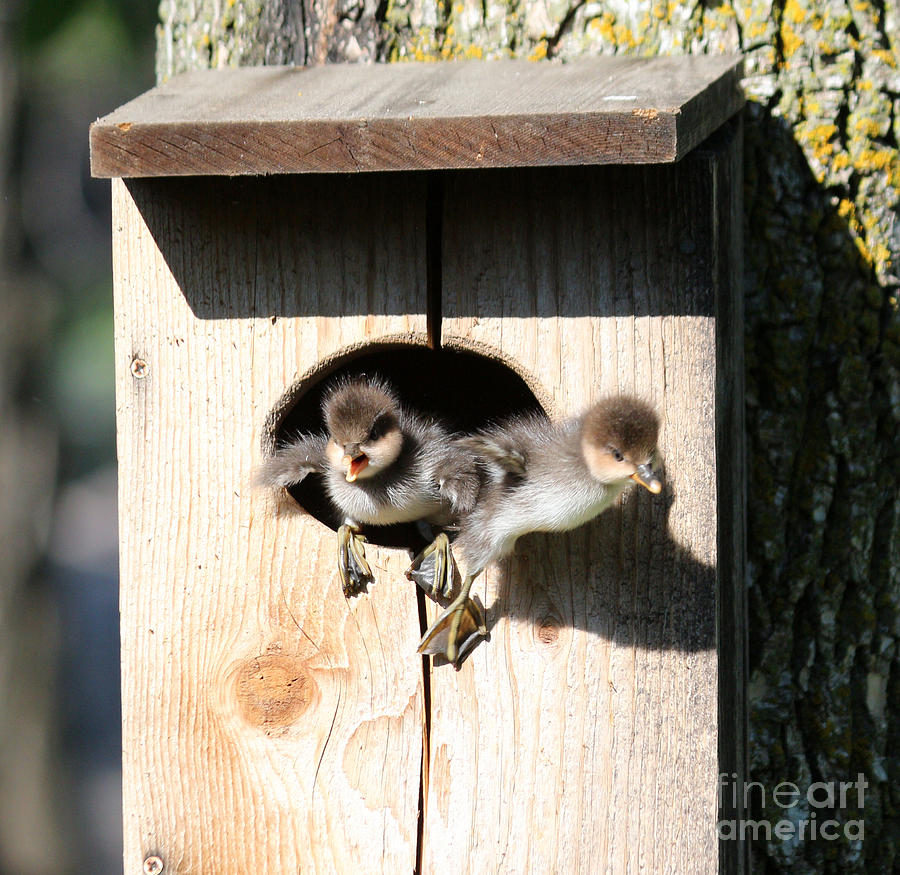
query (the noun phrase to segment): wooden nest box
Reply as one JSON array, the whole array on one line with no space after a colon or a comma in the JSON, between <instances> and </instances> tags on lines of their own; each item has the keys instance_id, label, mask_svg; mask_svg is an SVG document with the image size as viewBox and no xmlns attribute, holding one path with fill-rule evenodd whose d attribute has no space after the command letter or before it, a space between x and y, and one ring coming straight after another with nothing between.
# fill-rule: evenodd
<instances>
[{"instance_id":1,"label":"wooden nest box","mask_svg":"<svg viewBox=\"0 0 900 875\"><path fill-rule=\"evenodd\" d=\"M718 776L744 776L743 515L739 58L706 56L650 59L596 58L566 65L518 62L234 69L181 75L96 122L91 129L92 170L112 183L121 562L125 873L387 873L702 872L742 870L741 847L718 838L717 820L736 816ZM491 631L457 672L416 655L423 622L436 608L405 578L410 532L378 532L366 548L378 581L365 594L345 600L336 574L334 519L317 486L280 496L253 487L253 471L279 437L320 427L319 397L331 376L352 372L381 373L417 403L465 429L538 404L554 417L573 414L608 392L634 392L654 404L662 418L663 495L633 491L600 518L568 534L531 535L476 583Z\"/></svg>"}]
</instances>

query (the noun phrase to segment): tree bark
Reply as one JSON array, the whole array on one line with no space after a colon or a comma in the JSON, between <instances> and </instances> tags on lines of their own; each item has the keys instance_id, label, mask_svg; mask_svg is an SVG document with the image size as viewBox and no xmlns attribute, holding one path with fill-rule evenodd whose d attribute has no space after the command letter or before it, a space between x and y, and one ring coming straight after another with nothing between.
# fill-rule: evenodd
<instances>
[{"instance_id":1,"label":"tree bark","mask_svg":"<svg viewBox=\"0 0 900 875\"><path fill-rule=\"evenodd\" d=\"M805 800L806 790L818 782L867 781L861 808L854 792L832 814L840 823L864 819L864 840L807 838L797 842L761 841L753 854L756 872L888 872L900 863L900 713L900 456L895 448L900 422L900 325L897 296L900 237L894 231L900 174L897 61L900 18L893 4L794 0L729 5L598 2L447 3L424 0L278 2L166 0L158 33L158 72L161 79L193 66L509 56L570 59L584 53L670 54L725 51L746 52L745 261L749 483L749 542L751 774L768 792L756 815L774 825L784 818L832 817ZM794 783L805 797L789 812L774 803L771 792L783 781Z\"/></svg>"}]
</instances>

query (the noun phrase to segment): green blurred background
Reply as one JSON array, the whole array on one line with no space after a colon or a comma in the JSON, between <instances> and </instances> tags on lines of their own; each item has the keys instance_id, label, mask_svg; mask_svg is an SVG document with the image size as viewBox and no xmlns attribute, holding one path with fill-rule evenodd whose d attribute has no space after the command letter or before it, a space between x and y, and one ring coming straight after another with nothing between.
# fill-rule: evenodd
<instances>
[{"instance_id":1,"label":"green blurred background","mask_svg":"<svg viewBox=\"0 0 900 875\"><path fill-rule=\"evenodd\" d=\"M157 5L151 0L0 0L0 599L0 873L101 873L121 871L120 747L115 444L109 181L89 177L88 128L92 121L154 84L154 45Z\"/></svg>"}]
</instances>

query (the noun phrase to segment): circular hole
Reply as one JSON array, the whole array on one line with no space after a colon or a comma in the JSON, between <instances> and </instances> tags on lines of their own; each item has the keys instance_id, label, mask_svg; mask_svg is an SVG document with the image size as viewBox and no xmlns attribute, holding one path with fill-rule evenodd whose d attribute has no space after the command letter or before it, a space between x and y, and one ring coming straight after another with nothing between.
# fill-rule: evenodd
<instances>
[{"instance_id":1,"label":"circular hole","mask_svg":"<svg viewBox=\"0 0 900 875\"><path fill-rule=\"evenodd\" d=\"M469 432L519 413L544 411L524 379L501 361L467 350L447 349L436 350L407 344L389 344L366 348L324 368L298 388L272 433L276 445L281 445L297 435L325 431L320 402L335 378L367 375L381 377L392 385L405 405L423 414L436 417L453 430ZM321 522L336 530L343 521L329 500L321 476L312 475L288 491L299 505ZM424 545L420 532L413 523L385 527L363 526L367 539L374 544L418 550Z\"/></svg>"}]
</instances>

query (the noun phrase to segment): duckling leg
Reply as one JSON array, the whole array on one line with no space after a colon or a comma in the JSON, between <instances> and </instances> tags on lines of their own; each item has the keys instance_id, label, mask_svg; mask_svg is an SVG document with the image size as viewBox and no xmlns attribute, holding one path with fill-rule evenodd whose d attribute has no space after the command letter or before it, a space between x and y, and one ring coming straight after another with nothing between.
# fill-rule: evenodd
<instances>
[{"instance_id":1,"label":"duckling leg","mask_svg":"<svg viewBox=\"0 0 900 875\"><path fill-rule=\"evenodd\" d=\"M459 661L477 642L478 638L488 635L482 612L478 604L468 596L476 575L467 575L458 596L434 622L425 634L418 648L418 652L424 654L443 654L449 662L458 666Z\"/></svg>"},{"instance_id":2,"label":"duckling leg","mask_svg":"<svg viewBox=\"0 0 900 875\"><path fill-rule=\"evenodd\" d=\"M349 523L345 523L338 529L338 568L345 597L364 591L369 583L374 582L374 577L365 556L364 544L366 540L357 527Z\"/></svg>"},{"instance_id":3,"label":"duckling leg","mask_svg":"<svg viewBox=\"0 0 900 875\"><path fill-rule=\"evenodd\" d=\"M440 533L435 538L432 543L425 547L412 561L406 573L406 577L434 596L442 595L448 598L452 592L454 581L454 565L448 537L445 533ZM433 573L430 582L427 577L427 572L423 574L416 574L427 559L432 559L434 566Z\"/></svg>"}]
</instances>

